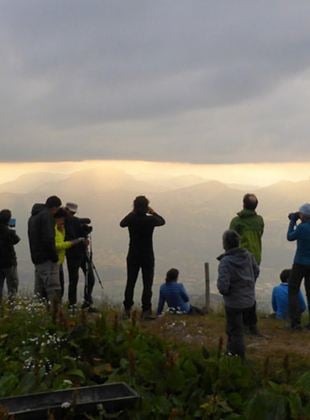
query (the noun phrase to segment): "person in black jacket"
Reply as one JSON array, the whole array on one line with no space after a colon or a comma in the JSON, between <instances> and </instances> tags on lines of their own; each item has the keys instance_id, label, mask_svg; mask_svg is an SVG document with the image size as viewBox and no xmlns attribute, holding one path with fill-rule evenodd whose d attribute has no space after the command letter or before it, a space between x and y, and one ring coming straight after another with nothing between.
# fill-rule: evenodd
<instances>
[{"instance_id":1,"label":"person in black jacket","mask_svg":"<svg viewBox=\"0 0 310 420\"><path fill-rule=\"evenodd\" d=\"M34 292L38 297L45 298L51 302L59 302L61 298L61 288L59 274L58 257L55 244L55 224L54 215L61 206L61 200L56 196L52 196L47 199L45 204L35 204L32 208L31 216L28 221L28 236L32 261L35 266L35 288Z\"/></svg>"},{"instance_id":2,"label":"person in black jacket","mask_svg":"<svg viewBox=\"0 0 310 420\"><path fill-rule=\"evenodd\" d=\"M142 271L143 286L142 301L142 319L149 319L152 315L151 301L152 295L152 287L154 275L154 259L153 242L152 240L154 228L165 224L165 220L149 206L149 200L144 196L137 196L133 203L133 211L131 212L121 220L120 225L122 228L128 227L130 240L127 258L127 282L125 291L124 308L124 318L129 318L131 308L134 304L133 300L134 290L140 268Z\"/></svg>"},{"instance_id":3,"label":"person in black jacket","mask_svg":"<svg viewBox=\"0 0 310 420\"><path fill-rule=\"evenodd\" d=\"M6 280L7 283L8 295L9 300L13 300L17 292L18 288L17 259L14 247L20 240L15 231L9 227L9 223L11 218L11 211L7 209L0 210L0 304L2 300L4 281Z\"/></svg>"},{"instance_id":4,"label":"person in black jacket","mask_svg":"<svg viewBox=\"0 0 310 420\"><path fill-rule=\"evenodd\" d=\"M86 309L90 312L98 312L93 306L92 293L95 281L95 278L92 265L88 258L87 251L87 247L89 243L87 236L91 231L91 227L87 225L92 221L86 218L82 219L75 216L78 208L77 203L66 203L65 209L67 213L67 216L65 220L65 229L66 233L65 240L70 241L80 238L84 238L86 239L74 247L70 248L66 251L66 256L69 279L68 297L70 310L74 311L77 301L77 288L79 277L79 269L81 268L85 276L84 297L85 298L81 308Z\"/></svg>"}]
</instances>

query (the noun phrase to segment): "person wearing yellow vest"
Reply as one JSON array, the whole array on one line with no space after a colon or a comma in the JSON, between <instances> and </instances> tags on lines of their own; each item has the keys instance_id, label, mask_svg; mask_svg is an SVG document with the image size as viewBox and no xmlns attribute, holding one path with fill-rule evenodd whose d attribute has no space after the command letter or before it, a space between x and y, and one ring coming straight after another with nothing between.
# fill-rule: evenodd
<instances>
[{"instance_id":1,"label":"person wearing yellow vest","mask_svg":"<svg viewBox=\"0 0 310 420\"><path fill-rule=\"evenodd\" d=\"M65 220L66 214L65 209L61 208L54 214L55 222L55 244L58 257L59 271L59 276L61 287L61 297L63 297L64 291L64 277L63 266L65 255L67 249L84 241L86 238L79 238L69 241L65 241Z\"/></svg>"}]
</instances>

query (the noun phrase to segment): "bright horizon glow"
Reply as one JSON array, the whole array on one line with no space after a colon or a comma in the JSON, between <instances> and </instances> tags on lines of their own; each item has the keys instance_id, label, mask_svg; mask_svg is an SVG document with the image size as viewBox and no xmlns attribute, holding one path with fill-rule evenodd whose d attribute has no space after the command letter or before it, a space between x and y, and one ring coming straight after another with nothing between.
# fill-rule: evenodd
<instances>
[{"instance_id":1,"label":"bright horizon glow","mask_svg":"<svg viewBox=\"0 0 310 420\"><path fill-rule=\"evenodd\" d=\"M112 161L89 161L67 162L32 162L10 163L0 163L0 183L13 181L22 175L41 172L46 172L68 174L78 171L97 168L114 169L119 169L139 179L149 180L156 179L160 181L170 177L187 176L195 176L203 178L203 180L216 180L228 184L232 184L251 185L261 187L273 184L282 180L294 182L309 179L310 177L310 162L264 163L228 164L197 164L166 162L134 161Z\"/></svg>"}]
</instances>

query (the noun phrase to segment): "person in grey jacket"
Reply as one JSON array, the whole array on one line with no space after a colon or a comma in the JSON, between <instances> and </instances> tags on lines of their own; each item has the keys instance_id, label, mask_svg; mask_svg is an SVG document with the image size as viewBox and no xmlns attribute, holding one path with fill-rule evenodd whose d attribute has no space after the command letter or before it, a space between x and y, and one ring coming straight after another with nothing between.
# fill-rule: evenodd
<instances>
[{"instance_id":1,"label":"person in grey jacket","mask_svg":"<svg viewBox=\"0 0 310 420\"><path fill-rule=\"evenodd\" d=\"M245 348L243 334L243 313L255 304L255 281L259 274L259 268L253 255L245 249L240 248L240 237L236 231L228 230L223 233L223 247L226 252L218 257L219 262L217 286L219 291L223 296L224 300L226 316L226 332L228 337L227 346L227 354L232 355L237 355L244 359L245 353Z\"/></svg>"}]
</instances>

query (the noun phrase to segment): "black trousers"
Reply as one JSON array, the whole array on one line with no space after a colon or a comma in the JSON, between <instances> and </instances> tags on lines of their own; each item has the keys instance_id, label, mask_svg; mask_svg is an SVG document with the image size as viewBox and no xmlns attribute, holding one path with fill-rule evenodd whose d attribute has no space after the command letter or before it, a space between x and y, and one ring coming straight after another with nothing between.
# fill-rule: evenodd
<instances>
[{"instance_id":1,"label":"black trousers","mask_svg":"<svg viewBox=\"0 0 310 420\"><path fill-rule=\"evenodd\" d=\"M89 305L93 304L92 293L95 281L93 269L91 263L88 262L86 255L78 258L67 258L67 265L69 277L68 298L70 306L77 303L77 288L79 277L79 269L81 268L83 272L85 277L84 296L84 303Z\"/></svg>"},{"instance_id":2,"label":"black trousers","mask_svg":"<svg viewBox=\"0 0 310 420\"><path fill-rule=\"evenodd\" d=\"M123 303L126 310L130 310L134 303L133 299L135 286L138 276L140 268L142 271L143 288L142 297L142 310L145 311L151 310L152 289L154 274L154 255L145 255L141 256L133 255L127 255L127 281L125 291L125 298Z\"/></svg>"},{"instance_id":3,"label":"black trousers","mask_svg":"<svg viewBox=\"0 0 310 420\"><path fill-rule=\"evenodd\" d=\"M243 321L244 325L249 331L250 332L256 334L257 332L257 322L256 305L256 301L253 306L244 310L243 311Z\"/></svg>"},{"instance_id":4,"label":"black trousers","mask_svg":"<svg viewBox=\"0 0 310 420\"><path fill-rule=\"evenodd\" d=\"M63 298L64 292L64 275L63 266L64 265L60 264L59 269L59 277L61 288L61 298Z\"/></svg>"},{"instance_id":5,"label":"black trousers","mask_svg":"<svg viewBox=\"0 0 310 420\"><path fill-rule=\"evenodd\" d=\"M293 264L291 274L288 282L289 300L289 313L292 327L299 326L301 322L301 313L298 296L302 280L304 277L304 281L307 299L308 310L310 311L309 305L310 303L310 266L303 265L297 264Z\"/></svg>"},{"instance_id":6,"label":"black trousers","mask_svg":"<svg viewBox=\"0 0 310 420\"><path fill-rule=\"evenodd\" d=\"M244 335L243 331L244 327L243 320L243 314L245 309L232 308L225 306L226 318L226 331L228 340L227 341L227 352L233 355L237 355L244 359L245 353Z\"/></svg>"}]
</instances>

